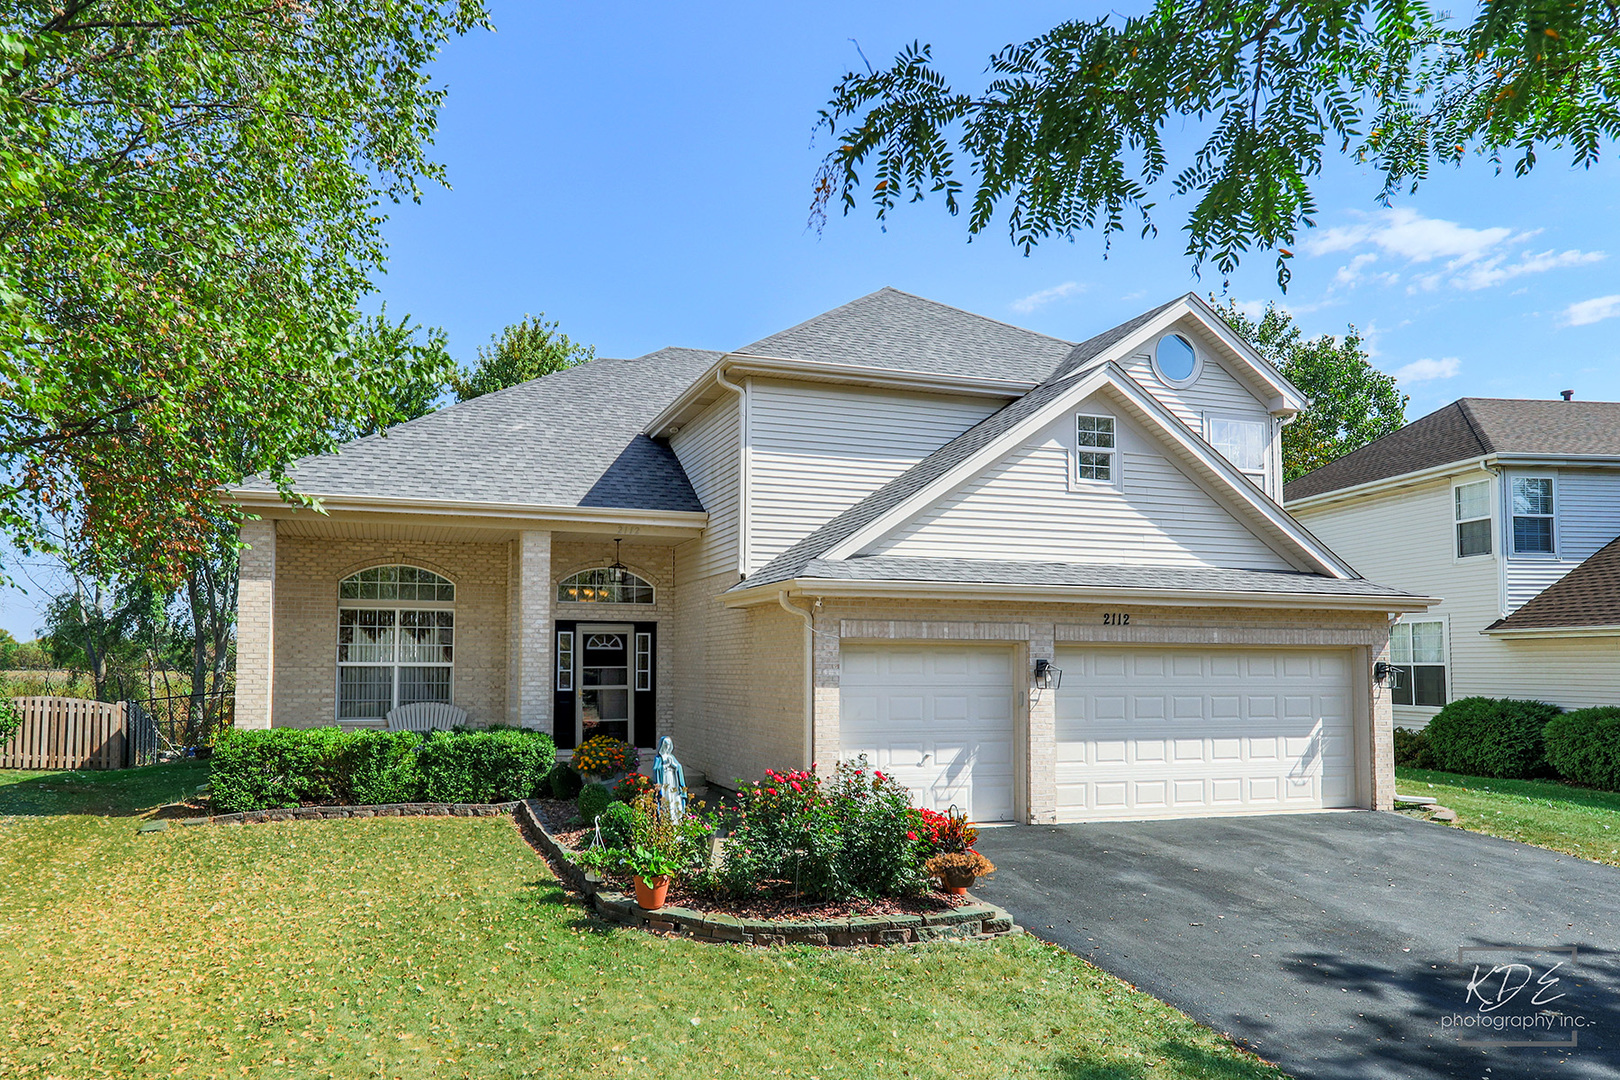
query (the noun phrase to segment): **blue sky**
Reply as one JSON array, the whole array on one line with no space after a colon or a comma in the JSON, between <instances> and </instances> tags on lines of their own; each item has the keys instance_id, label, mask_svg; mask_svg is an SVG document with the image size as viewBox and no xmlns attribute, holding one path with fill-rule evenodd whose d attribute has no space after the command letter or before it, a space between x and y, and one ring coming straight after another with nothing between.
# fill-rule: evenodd
<instances>
[{"instance_id":1,"label":"blue sky","mask_svg":"<svg viewBox=\"0 0 1620 1080\"><path fill-rule=\"evenodd\" d=\"M1025 257L996 230L968 243L964 224L933 201L902 208L883 229L866 210L832 219L820 236L806 227L811 180L827 141L811 142L815 116L840 74L859 61L852 37L877 65L915 38L929 43L958 86L977 86L991 51L1092 10L1070 4L828 3L817 5L537 4L491 0L497 33L476 32L450 45L435 72L449 90L436 148L453 185L389 212L390 267L378 290L389 311L444 327L463 362L503 326L540 311L604 356L635 356L667 344L732 349L882 286L892 286L1065 338L1080 339L1186 290L1223 291L1212 268L1198 281L1181 253L1184 201L1159 192L1158 238L1117 237L1106 261L1100 235L1052 242ZM1387 211L1376 206L1377 176L1348 163L1334 161L1318 185L1319 227L1302 238L1288 295L1279 294L1270 259L1257 257L1232 279L1230 295L1257 308L1272 299L1288 306L1308 333L1336 333L1352 322L1369 335L1379 367L1400 374L1414 418L1460 396L1551 397L1570 387L1583 399L1620 399L1620 195L1612 164L1572 171L1567 155L1548 150L1528 180L1496 175L1486 160L1445 171ZM0 597L0 626L29 637L37 620L28 597ZM1191 131L1172 136L1183 157L1196 139Z\"/></svg>"}]
</instances>

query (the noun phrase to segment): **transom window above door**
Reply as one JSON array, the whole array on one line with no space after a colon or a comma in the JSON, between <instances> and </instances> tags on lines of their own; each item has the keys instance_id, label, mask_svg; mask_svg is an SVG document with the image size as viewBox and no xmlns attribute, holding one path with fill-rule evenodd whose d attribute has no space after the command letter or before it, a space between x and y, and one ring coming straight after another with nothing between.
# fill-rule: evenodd
<instances>
[{"instance_id":1,"label":"transom window above door","mask_svg":"<svg viewBox=\"0 0 1620 1080\"><path fill-rule=\"evenodd\" d=\"M563 579L558 586L558 600L566 602L650 604L655 602L654 589L651 583L622 567L613 566L584 570Z\"/></svg>"}]
</instances>

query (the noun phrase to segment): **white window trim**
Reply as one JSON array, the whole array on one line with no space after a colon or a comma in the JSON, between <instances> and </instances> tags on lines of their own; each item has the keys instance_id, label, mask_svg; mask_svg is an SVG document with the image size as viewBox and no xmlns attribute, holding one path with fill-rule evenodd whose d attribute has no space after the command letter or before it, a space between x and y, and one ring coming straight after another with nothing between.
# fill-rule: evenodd
<instances>
[{"instance_id":1,"label":"white window trim","mask_svg":"<svg viewBox=\"0 0 1620 1080\"><path fill-rule=\"evenodd\" d=\"M648 632L635 632L634 637L633 674L633 692L645 692L652 690L652 635Z\"/></svg>"},{"instance_id":2,"label":"white window trim","mask_svg":"<svg viewBox=\"0 0 1620 1080\"><path fill-rule=\"evenodd\" d=\"M384 722L387 718L361 717L343 717L342 712L342 671L347 668L388 668L391 672L390 710L399 707L399 672L401 667L433 667L446 669L448 673L448 704L454 704L456 695L455 665L454 658L459 651L458 626L453 618L451 629L452 662L428 661L401 662L398 658L401 613L417 611L448 611L455 615L455 602L435 601L408 602L396 600L369 600L347 599L339 602L339 623L341 627L341 613L346 610L389 610L394 612L394 638L395 658L387 662L355 661L336 660L334 716L340 725L363 725Z\"/></svg>"},{"instance_id":3,"label":"white window trim","mask_svg":"<svg viewBox=\"0 0 1620 1080\"><path fill-rule=\"evenodd\" d=\"M1447 704L1457 699L1458 695L1454 682L1454 674L1451 659L1451 637L1448 615L1425 614L1401 618L1394 626L1404 625L1408 626L1419 623L1439 622L1442 628L1442 665L1445 675L1445 691ZM1396 704L1391 697L1392 708L1421 710L1431 715L1439 712L1444 706ZM1390 662L1392 666L1403 667L1417 666L1413 664L1398 665L1394 659L1392 643L1390 650ZM1421 666L1437 666L1429 663Z\"/></svg>"},{"instance_id":4,"label":"white window trim","mask_svg":"<svg viewBox=\"0 0 1620 1080\"><path fill-rule=\"evenodd\" d=\"M1498 497L1497 486L1489 475L1470 480L1454 478L1451 485L1450 510L1452 514L1451 549L1453 563L1467 563L1493 561L1497 556L1501 538L1495 526ZM1482 483L1487 485L1487 512L1483 518L1458 519L1456 515L1456 492L1458 488ZM1492 549L1488 552L1465 556L1460 554L1458 527L1470 521L1487 520Z\"/></svg>"},{"instance_id":5,"label":"white window trim","mask_svg":"<svg viewBox=\"0 0 1620 1080\"><path fill-rule=\"evenodd\" d=\"M1212 442L1212 422L1216 420L1255 424L1265 429L1267 437L1267 448L1261 470L1244 470L1220 454L1232 467L1247 477L1268 494L1272 493L1270 464L1272 456L1272 446L1275 442L1276 426L1271 417L1261 420L1252 416L1218 411L1205 411L1202 415L1202 435L1206 443L1219 454L1220 450Z\"/></svg>"},{"instance_id":6,"label":"white window trim","mask_svg":"<svg viewBox=\"0 0 1620 1080\"><path fill-rule=\"evenodd\" d=\"M1172 329L1156 338L1149 352L1151 369L1158 380L1167 386L1176 389L1185 389L1197 382L1201 375L1205 361L1203 351L1188 334ZM1165 339L1172 336L1181 338L1192 349L1194 356L1194 364L1191 374L1183 380L1175 380L1166 376L1158 364L1159 346Z\"/></svg>"},{"instance_id":7,"label":"white window trim","mask_svg":"<svg viewBox=\"0 0 1620 1080\"><path fill-rule=\"evenodd\" d=\"M1076 412L1070 425L1071 448L1069 475L1071 490L1093 490L1099 488L1120 488L1122 483L1122 457L1120 445L1121 423L1117 416L1104 413ZM1081 418L1108 419L1113 424L1113 447L1080 446L1078 425ZM1109 457L1110 478L1106 480L1081 476L1079 456L1081 452L1092 453L1106 453Z\"/></svg>"},{"instance_id":8,"label":"white window trim","mask_svg":"<svg viewBox=\"0 0 1620 1080\"><path fill-rule=\"evenodd\" d=\"M1529 560L1558 561L1560 552L1559 508L1561 499L1557 473L1511 473L1508 478L1503 516L1506 535L1506 548L1512 558ZM1514 513L1513 486L1517 480L1544 479L1550 481L1552 500L1551 527L1552 550L1548 552L1519 552L1515 544L1513 521L1516 516L1537 517L1544 515L1518 515Z\"/></svg>"}]
</instances>

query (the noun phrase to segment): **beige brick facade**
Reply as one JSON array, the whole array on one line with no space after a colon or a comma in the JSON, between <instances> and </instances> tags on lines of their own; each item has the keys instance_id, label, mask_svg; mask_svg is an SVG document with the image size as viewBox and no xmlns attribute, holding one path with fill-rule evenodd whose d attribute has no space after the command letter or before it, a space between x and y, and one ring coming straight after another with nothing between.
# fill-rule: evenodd
<instances>
[{"instance_id":1,"label":"beige brick facade","mask_svg":"<svg viewBox=\"0 0 1620 1080\"><path fill-rule=\"evenodd\" d=\"M262 729L272 726L272 673L274 669L274 615L276 599L276 533L274 520L249 519L242 523L238 539L247 546L240 551L237 623L237 674L235 682L235 715L237 727Z\"/></svg>"}]
</instances>

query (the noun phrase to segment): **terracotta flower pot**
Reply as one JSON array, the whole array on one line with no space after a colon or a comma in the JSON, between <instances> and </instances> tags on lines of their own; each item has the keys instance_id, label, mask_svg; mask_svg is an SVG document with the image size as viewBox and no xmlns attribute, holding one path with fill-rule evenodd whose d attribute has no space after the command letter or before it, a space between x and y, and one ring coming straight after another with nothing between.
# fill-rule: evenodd
<instances>
[{"instance_id":1,"label":"terracotta flower pot","mask_svg":"<svg viewBox=\"0 0 1620 1080\"><path fill-rule=\"evenodd\" d=\"M649 881L636 874L634 881L637 904L644 910L658 910L665 906L667 894L671 879L667 876L660 876Z\"/></svg>"},{"instance_id":2,"label":"terracotta flower pot","mask_svg":"<svg viewBox=\"0 0 1620 1080\"><path fill-rule=\"evenodd\" d=\"M944 892L953 895L964 895L969 887L973 885L976 879L975 874L952 871L948 871L940 875L940 879Z\"/></svg>"}]
</instances>

